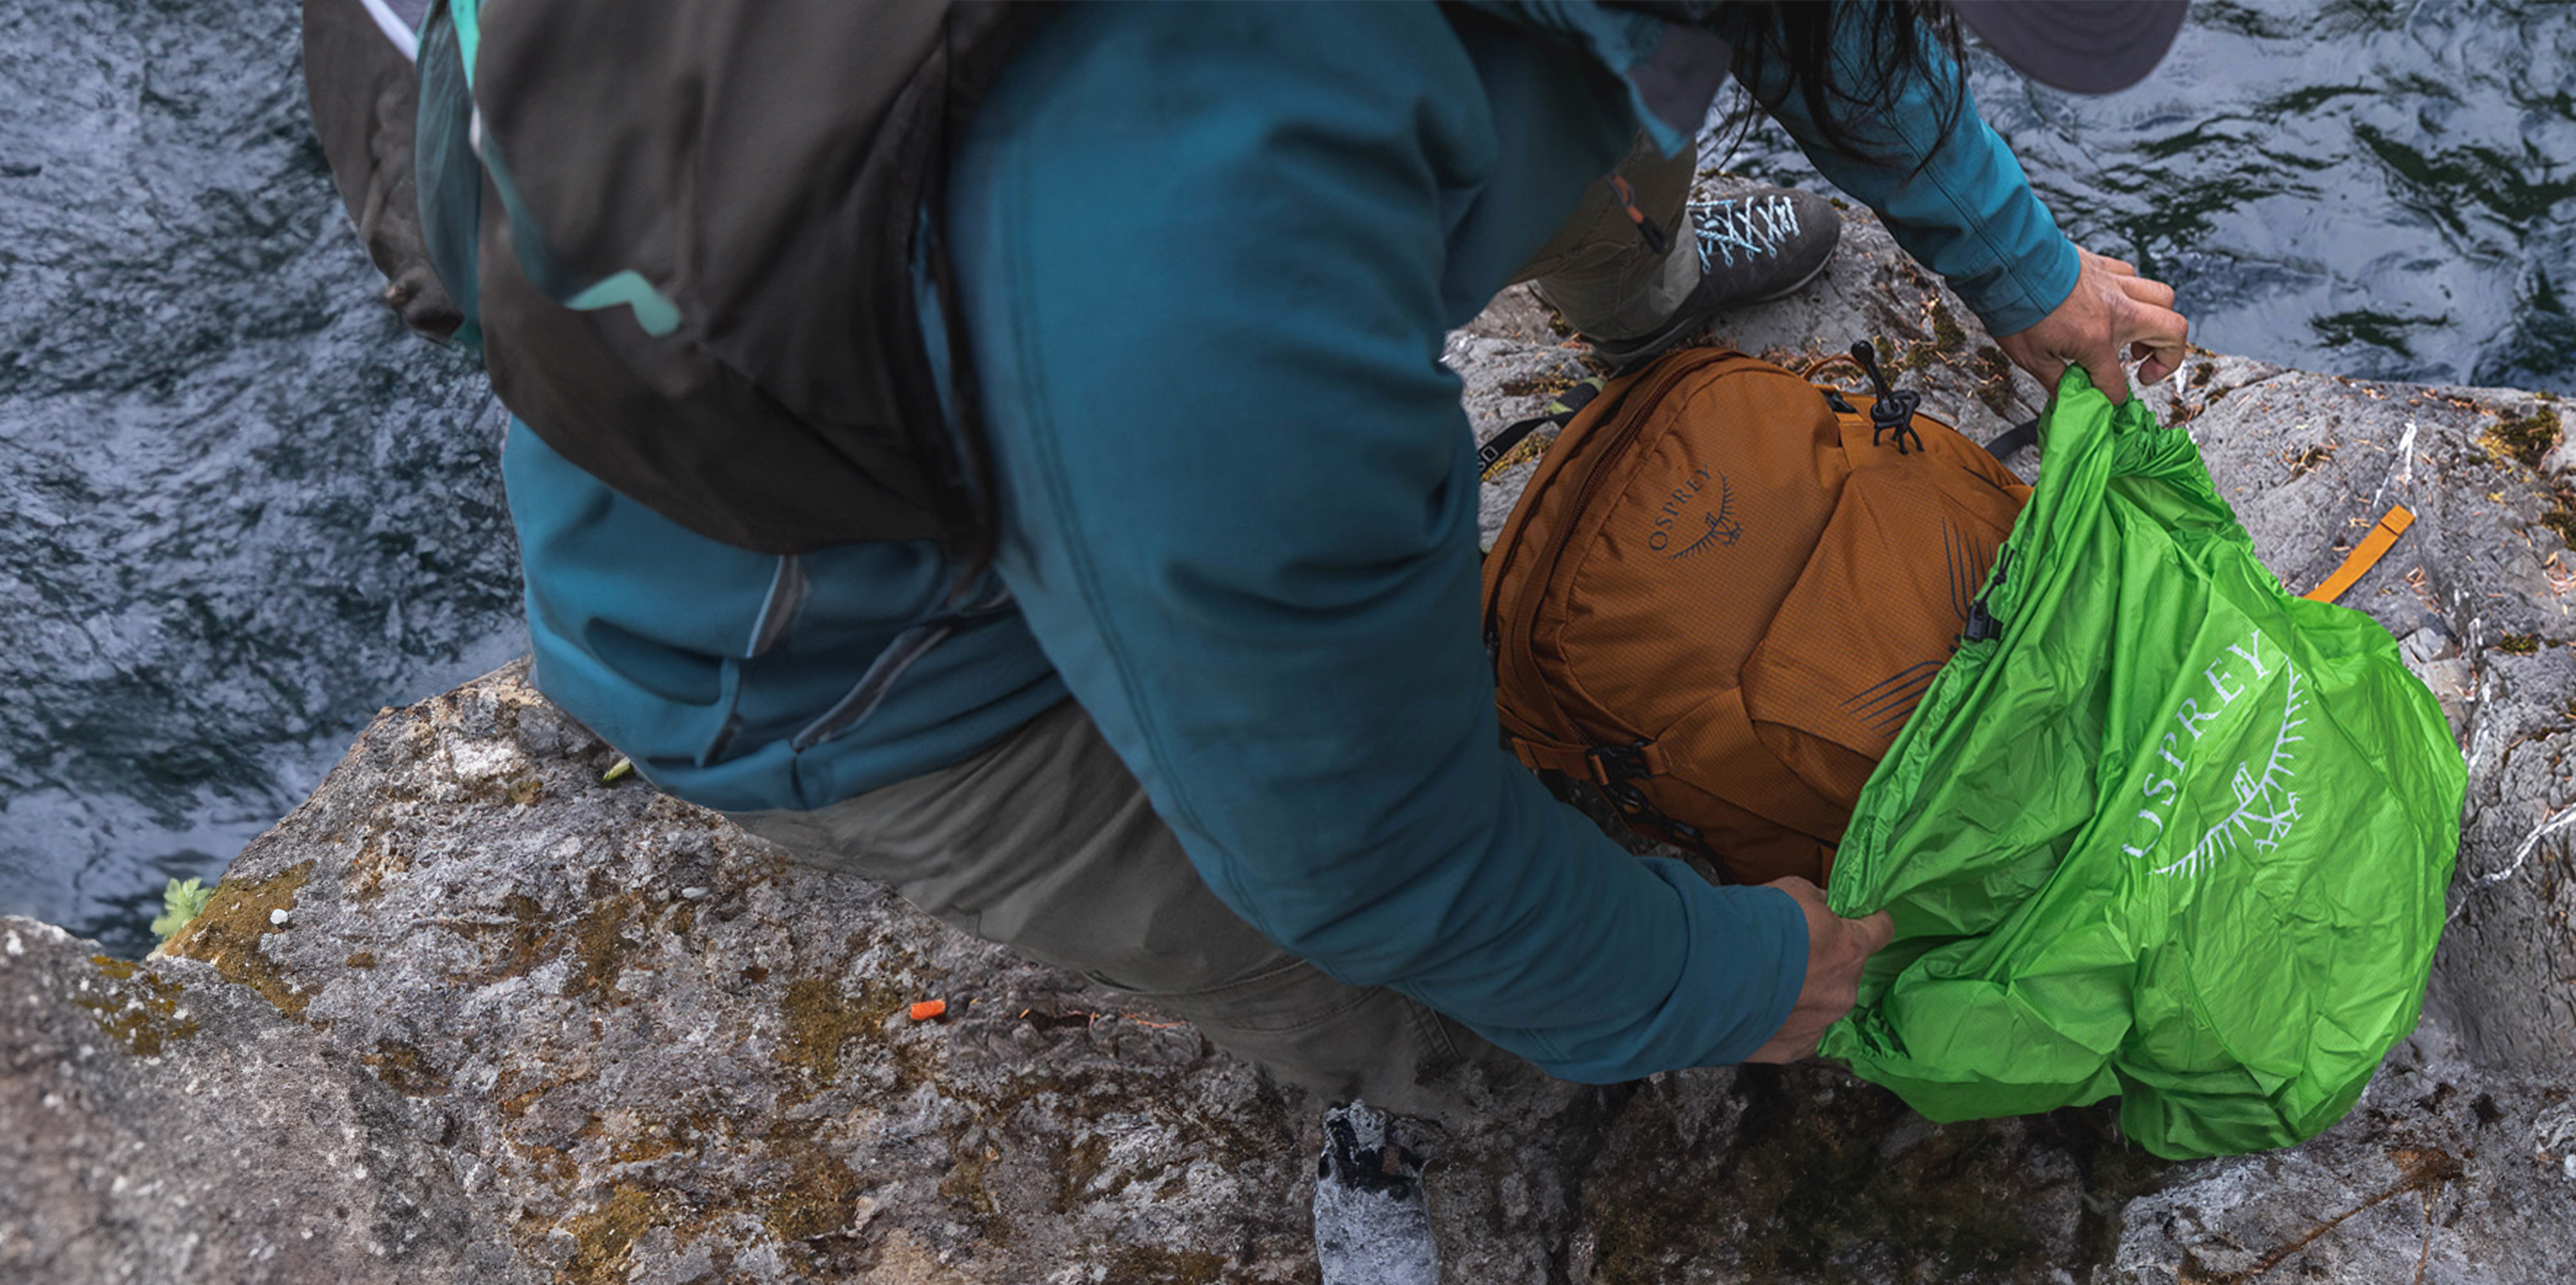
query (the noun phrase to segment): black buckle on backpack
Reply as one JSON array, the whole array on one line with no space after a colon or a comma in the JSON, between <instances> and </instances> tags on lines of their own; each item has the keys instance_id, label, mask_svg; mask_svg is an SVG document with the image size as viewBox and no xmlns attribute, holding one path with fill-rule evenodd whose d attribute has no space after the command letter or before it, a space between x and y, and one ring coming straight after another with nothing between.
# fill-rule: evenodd
<instances>
[{"instance_id":1,"label":"black buckle on backpack","mask_svg":"<svg viewBox=\"0 0 2576 1285\"><path fill-rule=\"evenodd\" d=\"M1622 782L1601 787L1603 792L1623 816L1634 819L1651 815L1648 801L1633 783Z\"/></svg>"},{"instance_id":2,"label":"black buckle on backpack","mask_svg":"<svg viewBox=\"0 0 2576 1285\"><path fill-rule=\"evenodd\" d=\"M1615 788L1627 782L1651 777L1654 773L1645 761L1644 751L1649 742L1641 739L1626 745L1597 747L1587 751L1586 757L1596 784L1613 791L1614 799L1618 792ZM1633 788L1626 793L1635 794Z\"/></svg>"},{"instance_id":3,"label":"black buckle on backpack","mask_svg":"<svg viewBox=\"0 0 2576 1285\"><path fill-rule=\"evenodd\" d=\"M1913 413L1919 404L1919 395L1911 390L1900 390L1876 400L1872 408L1873 446L1877 445L1882 434L1892 430L1895 434L1895 445L1900 455L1909 453L1908 440L1912 442L1912 450L1923 450L1923 444L1912 424Z\"/></svg>"},{"instance_id":4,"label":"black buckle on backpack","mask_svg":"<svg viewBox=\"0 0 2576 1285\"><path fill-rule=\"evenodd\" d=\"M1961 645L1997 638L2004 632L2003 622L1992 614L1988 601L1992 593L2005 585L2012 568L2014 546L2008 543L1999 549L1987 590L1972 601L1965 618L1960 639Z\"/></svg>"},{"instance_id":5,"label":"black buckle on backpack","mask_svg":"<svg viewBox=\"0 0 2576 1285\"><path fill-rule=\"evenodd\" d=\"M1973 643L1999 637L2003 631L2002 624L1990 612L1984 598L1980 597L1972 602L1960 637L1962 643Z\"/></svg>"}]
</instances>

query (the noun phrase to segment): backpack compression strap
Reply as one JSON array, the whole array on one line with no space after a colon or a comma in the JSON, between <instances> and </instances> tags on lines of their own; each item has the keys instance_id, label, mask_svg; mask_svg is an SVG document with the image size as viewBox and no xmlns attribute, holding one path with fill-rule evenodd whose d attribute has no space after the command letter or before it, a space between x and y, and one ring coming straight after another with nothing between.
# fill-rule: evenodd
<instances>
[{"instance_id":1,"label":"backpack compression strap","mask_svg":"<svg viewBox=\"0 0 2576 1285\"><path fill-rule=\"evenodd\" d=\"M1477 452L1479 477L1489 481L1502 460L1509 456L1539 428L1551 426L1561 429L1596 398L1607 382L1596 375L1562 391L1550 401L1545 414L1516 422L1499 431L1479 447Z\"/></svg>"},{"instance_id":2,"label":"backpack compression strap","mask_svg":"<svg viewBox=\"0 0 2576 1285\"><path fill-rule=\"evenodd\" d=\"M1837 841L1848 821L1848 808L1824 797L1775 757L1759 739L1739 688L1728 688L1717 694L1695 714L1687 733L1658 740L1636 740L1624 745L1576 745L1539 735L1521 735L1506 727L1508 743L1515 756L1532 769L1557 771L1599 785L1625 812L1653 814L1632 782L1670 773L1676 763L1728 763L1738 788L1730 791L1735 805L1780 827L1830 843Z\"/></svg>"},{"instance_id":3,"label":"backpack compression strap","mask_svg":"<svg viewBox=\"0 0 2576 1285\"><path fill-rule=\"evenodd\" d=\"M2034 417L2007 430L1985 444L1985 449L1999 461L2005 461L2022 449L2037 444L2041 419Z\"/></svg>"}]
</instances>

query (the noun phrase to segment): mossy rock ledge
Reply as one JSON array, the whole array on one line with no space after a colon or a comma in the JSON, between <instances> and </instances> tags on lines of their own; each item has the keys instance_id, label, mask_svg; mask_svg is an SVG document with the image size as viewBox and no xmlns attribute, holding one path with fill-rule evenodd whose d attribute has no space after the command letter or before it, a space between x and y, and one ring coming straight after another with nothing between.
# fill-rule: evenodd
<instances>
[{"instance_id":1,"label":"mossy rock ledge","mask_svg":"<svg viewBox=\"0 0 2576 1285\"><path fill-rule=\"evenodd\" d=\"M0 920L0 1280L703 1282L1293 1282L1317 1280L1306 1213L1320 1103L1270 1084L1170 1019L947 929L867 882L797 867L712 814L602 775L617 756L535 693L517 665L375 721L312 798L239 856L204 915L149 961L121 962L30 920ZM2426 1018L2347 1121L2305 1147L2231 1160L2165 1166L2122 1143L2106 1107L2013 1121L1934 1127L1881 1091L1825 1067L1688 1072L1606 1090L1502 1074L1476 1082L1439 1145L1431 1192L1449 1278L1461 1282L2562 1282L2576 1278L2576 893L2567 876L2576 841L2576 665L2569 450L2537 439L2546 399L2511 391L2369 384L2204 353L2151 396L2168 421L2187 421L2274 570L2299 587L2319 580L2392 501L2419 515L2403 544L2344 598L2391 629L2450 712L2472 768L2466 839ZM1834 266L1803 294L1719 328L1718 339L1795 362L1874 338L1940 412L1982 438L2040 404L1962 307L1856 212ZM1586 357L1516 290L1449 344L1479 434L1531 413ZM914 1022L911 1003L945 999L946 1017ZM1496 519L1524 465L1488 495Z\"/></svg>"}]
</instances>

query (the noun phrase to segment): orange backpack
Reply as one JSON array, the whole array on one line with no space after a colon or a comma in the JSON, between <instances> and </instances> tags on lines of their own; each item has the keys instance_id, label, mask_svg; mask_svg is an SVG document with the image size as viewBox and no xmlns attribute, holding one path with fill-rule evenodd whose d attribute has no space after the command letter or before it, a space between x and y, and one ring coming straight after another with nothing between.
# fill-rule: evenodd
<instances>
[{"instance_id":1,"label":"orange backpack","mask_svg":"<svg viewBox=\"0 0 2576 1285\"><path fill-rule=\"evenodd\" d=\"M1796 874L1822 885L1859 791L1959 638L1993 626L1977 602L1984 578L2030 491L1984 449L1915 410L1912 392L1888 392L1865 345L1855 346L1881 396L1845 395L1738 352L1682 350L1607 385L1562 432L1520 499L1484 565L1485 638L1495 657L1502 726L1521 761L1599 785L1639 831L1710 856L1734 879L1753 883Z\"/></svg>"}]
</instances>

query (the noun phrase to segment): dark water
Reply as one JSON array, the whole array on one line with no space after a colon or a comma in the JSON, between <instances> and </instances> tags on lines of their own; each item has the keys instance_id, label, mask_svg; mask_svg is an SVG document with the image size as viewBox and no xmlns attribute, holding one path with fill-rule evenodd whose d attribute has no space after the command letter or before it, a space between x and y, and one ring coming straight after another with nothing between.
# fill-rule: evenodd
<instances>
[{"instance_id":1,"label":"dark water","mask_svg":"<svg viewBox=\"0 0 2576 1285\"><path fill-rule=\"evenodd\" d=\"M498 415L478 373L406 336L381 306L310 137L296 65L295 7L194 0L0 0L0 611L0 913L31 913L140 950L164 878L207 874L310 790L373 709L439 689L522 650L513 559L494 463ZM2576 3L2201 3L2168 65L2142 87L2100 100L2036 91L1991 62L1975 73L1981 100L2072 233L2094 247L2128 253L2178 287L2200 343L2306 367L2387 377L2576 388L2576 27ZM1733 166L1786 175L1804 168L1777 135L1757 135Z\"/></svg>"},{"instance_id":2,"label":"dark water","mask_svg":"<svg viewBox=\"0 0 2576 1285\"><path fill-rule=\"evenodd\" d=\"M2035 87L1981 53L1972 76L1983 114L2009 141L2070 236L2097 250L2120 253L2176 287L2198 344L2306 368L2360 376L2576 391L2576 387L2576 3L2352 0L2252 3L2198 0L2172 54L2147 82L2116 95L2086 99ZM1782 134L1753 137L1730 167L1775 177L1811 174Z\"/></svg>"},{"instance_id":3,"label":"dark water","mask_svg":"<svg viewBox=\"0 0 2576 1285\"><path fill-rule=\"evenodd\" d=\"M522 650L514 560L495 469L498 422L479 372L408 337L380 303L310 136L297 69L295 5L0 0L0 513L0 912L37 915L139 950L166 877L214 874L239 847L307 794L376 707L436 690Z\"/></svg>"}]
</instances>

